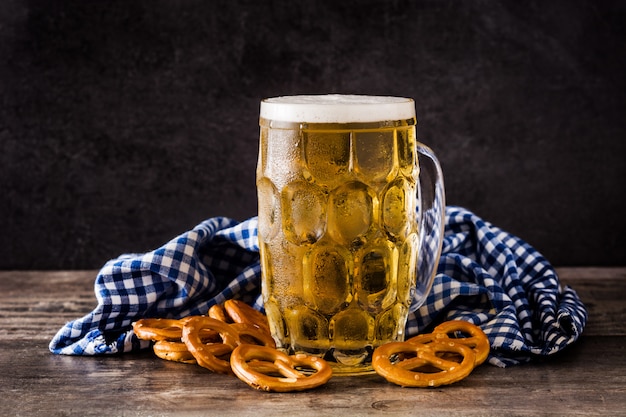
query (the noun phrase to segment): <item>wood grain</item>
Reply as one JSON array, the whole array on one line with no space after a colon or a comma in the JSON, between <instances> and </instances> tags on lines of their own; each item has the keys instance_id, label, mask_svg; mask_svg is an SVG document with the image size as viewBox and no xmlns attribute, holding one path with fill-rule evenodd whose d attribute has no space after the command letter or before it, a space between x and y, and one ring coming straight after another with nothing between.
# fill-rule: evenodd
<instances>
[{"instance_id":1,"label":"wood grain","mask_svg":"<svg viewBox=\"0 0 626 417\"><path fill-rule=\"evenodd\" d=\"M569 285L575 290L587 308L589 315L588 321L584 334L588 336L604 336L609 335L626 336L626 268L599 268L588 267L584 268L557 268L557 273L563 285Z\"/></svg>"},{"instance_id":2,"label":"wood grain","mask_svg":"<svg viewBox=\"0 0 626 417\"><path fill-rule=\"evenodd\" d=\"M154 357L151 352L105 357L73 357L52 355L47 348L49 340L64 323L88 313L96 305L93 290L94 271L16 272L6 271L0 273L0 415L61 416L277 416L375 416L425 415L438 416L624 415L626 408L626 334L624 330L624 298L626 294L626 268L559 268L562 282L575 288L589 308L590 320L582 339L559 354L524 365L502 369L487 365L477 368L468 378L454 385L433 389L406 389L389 384L377 375L332 378L328 384L313 391L301 393L271 394L255 391L234 377L213 374L198 366L167 362Z\"/></svg>"}]
</instances>

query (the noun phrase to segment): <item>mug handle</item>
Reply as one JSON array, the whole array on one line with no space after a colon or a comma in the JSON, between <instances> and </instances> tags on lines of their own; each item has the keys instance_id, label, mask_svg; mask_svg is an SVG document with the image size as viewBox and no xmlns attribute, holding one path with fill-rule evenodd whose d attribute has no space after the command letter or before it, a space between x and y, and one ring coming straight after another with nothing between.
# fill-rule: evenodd
<instances>
[{"instance_id":1,"label":"mug handle","mask_svg":"<svg viewBox=\"0 0 626 417\"><path fill-rule=\"evenodd\" d=\"M412 290L412 301L409 311L414 312L424 303L431 289L436 274L442 247L445 222L445 194L442 170L440 164L433 151L425 145L418 142L417 146L419 169L419 178L417 189L417 215L419 236L416 283Z\"/></svg>"}]
</instances>

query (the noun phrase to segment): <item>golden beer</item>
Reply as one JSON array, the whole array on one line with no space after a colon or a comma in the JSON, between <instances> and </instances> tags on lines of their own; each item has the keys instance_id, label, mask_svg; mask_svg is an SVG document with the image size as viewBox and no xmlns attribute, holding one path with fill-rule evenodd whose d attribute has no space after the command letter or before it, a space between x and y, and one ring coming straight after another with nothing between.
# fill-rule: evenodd
<instances>
[{"instance_id":1,"label":"golden beer","mask_svg":"<svg viewBox=\"0 0 626 417\"><path fill-rule=\"evenodd\" d=\"M416 141L416 120L413 100L404 98L332 95L283 97L262 101L260 122L260 148L257 169L257 182L259 209L259 242L262 266L262 289L265 308L273 335L279 347L293 353L305 352L331 360L337 373L351 373L369 370L373 348L387 342L402 340L415 282L419 239L419 223L416 212L419 170Z\"/></svg>"}]
</instances>

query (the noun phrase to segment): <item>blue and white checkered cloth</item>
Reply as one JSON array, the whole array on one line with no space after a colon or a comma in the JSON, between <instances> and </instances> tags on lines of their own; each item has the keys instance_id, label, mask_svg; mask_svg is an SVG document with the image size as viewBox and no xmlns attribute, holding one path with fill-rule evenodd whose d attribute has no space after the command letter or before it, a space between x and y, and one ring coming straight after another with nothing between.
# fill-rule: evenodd
<instances>
[{"instance_id":1,"label":"blue and white checkered cloth","mask_svg":"<svg viewBox=\"0 0 626 417\"><path fill-rule=\"evenodd\" d=\"M427 331L444 320L463 319L481 326L489 338L492 349L489 360L491 364L502 367L529 361L534 358L556 353L577 340L583 331L587 318L586 308L572 287L562 287L551 264L530 245L485 221L466 209L449 206L446 210L445 238L435 281L425 303L408 317L406 336ZM52 339L49 348L55 354L78 355L112 354L138 350L149 346L147 342L138 340L131 329L132 322L145 317L179 318L189 315L206 314L210 307L231 298L242 299L262 311L257 231L257 218L252 218L240 223L231 219L220 217L209 219L150 253L123 255L106 263L96 277L95 289L98 305L92 312L81 318L66 324Z\"/></svg>"}]
</instances>

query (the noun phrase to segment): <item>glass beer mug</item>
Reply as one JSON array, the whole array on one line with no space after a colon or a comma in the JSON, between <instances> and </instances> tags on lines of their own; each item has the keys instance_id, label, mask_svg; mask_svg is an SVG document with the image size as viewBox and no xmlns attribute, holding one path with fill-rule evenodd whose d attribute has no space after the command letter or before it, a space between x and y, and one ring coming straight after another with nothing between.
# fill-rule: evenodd
<instances>
[{"instance_id":1,"label":"glass beer mug","mask_svg":"<svg viewBox=\"0 0 626 417\"><path fill-rule=\"evenodd\" d=\"M333 95L274 97L262 101L260 111L260 145L257 171L259 247L261 256L263 301L273 336L279 348L291 354L304 353L329 359L335 374L352 374L371 371L371 354L376 347L387 342L403 340L408 314L422 304L430 290L441 250L444 220L444 188L440 165L431 150L417 141L415 107L413 99L393 97Z\"/></svg>"}]
</instances>

